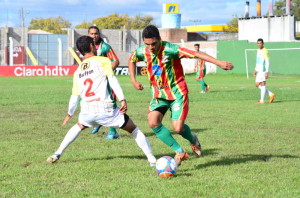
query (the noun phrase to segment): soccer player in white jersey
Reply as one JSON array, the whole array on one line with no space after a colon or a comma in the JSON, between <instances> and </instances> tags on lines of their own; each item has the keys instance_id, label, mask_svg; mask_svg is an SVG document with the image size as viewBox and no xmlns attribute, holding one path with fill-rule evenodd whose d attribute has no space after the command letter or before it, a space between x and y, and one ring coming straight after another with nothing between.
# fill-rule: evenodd
<instances>
[{"instance_id":1,"label":"soccer player in white jersey","mask_svg":"<svg viewBox=\"0 0 300 198\"><path fill-rule=\"evenodd\" d=\"M276 95L267 89L266 84L266 80L268 79L269 63L269 59L268 50L264 47L264 43L263 39L259 38L257 41L257 45L259 49L257 50L256 65L253 75L256 76L256 87L258 87L261 91L261 96L260 100L255 104L264 104L264 97L266 93L269 95L269 103L272 103Z\"/></svg>"},{"instance_id":2,"label":"soccer player in white jersey","mask_svg":"<svg viewBox=\"0 0 300 198\"><path fill-rule=\"evenodd\" d=\"M48 162L53 163L57 161L61 156L63 152L77 137L85 128L94 127L100 125L108 127L120 128L131 133L137 144L142 150L147 157L151 166L155 166L156 159L152 153L152 150L147 139L140 129L136 126L126 113L127 109L127 104L120 85L113 72L110 59L106 57L96 56L96 48L92 38L88 36L82 36L77 40L76 45L80 53L84 55L84 59L74 74L72 93L69 103L68 113L64 120L63 125L65 125L73 116L80 98L81 98L81 110L79 116L78 121L67 133L57 151L47 159ZM121 107L117 106L116 96L121 103Z\"/></svg>"}]
</instances>

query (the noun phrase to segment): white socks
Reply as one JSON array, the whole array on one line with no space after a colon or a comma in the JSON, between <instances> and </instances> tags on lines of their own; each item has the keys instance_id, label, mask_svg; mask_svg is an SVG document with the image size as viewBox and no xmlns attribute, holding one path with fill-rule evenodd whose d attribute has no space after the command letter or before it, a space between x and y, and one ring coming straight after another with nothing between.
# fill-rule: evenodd
<instances>
[{"instance_id":1,"label":"white socks","mask_svg":"<svg viewBox=\"0 0 300 198\"><path fill-rule=\"evenodd\" d=\"M147 157L150 164L152 163L156 163L156 159L152 153L152 150L150 145L147 139L140 129L137 126L133 131L132 133L131 133L137 144L142 150Z\"/></svg>"},{"instance_id":2,"label":"white socks","mask_svg":"<svg viewBox=\"0 0 300 198\"><path fill-rule=\"evenodd\" d=\"M266 86L260 86L261 93L261 97L260 102L264 102L264 98L266 91Z\"/></svg>"},{"instance_id":3,"label":"white socks","mask_svg":"<svg viewBox=\"0 0 300 198\"><path fill-rule=\"evenodd\" d=\"M56 154L61 155L66 148L75 140L82 130L80 128L78 124L76 124L70 129L69 130L65 136L58 149L55 153Z\"/></svg>"},{"instance_id":4,"label":"white socks","mask_svg":"<svg viewBox=\"0 0 300 198\"><path fill-rule=\"evenodd\" d=\"M258 87L261 91L261 97L260 102L264 102L264 97L266 92L270 97L273 93L266 88L266 86L260 86Z\"/></svg>"}]
</instances>

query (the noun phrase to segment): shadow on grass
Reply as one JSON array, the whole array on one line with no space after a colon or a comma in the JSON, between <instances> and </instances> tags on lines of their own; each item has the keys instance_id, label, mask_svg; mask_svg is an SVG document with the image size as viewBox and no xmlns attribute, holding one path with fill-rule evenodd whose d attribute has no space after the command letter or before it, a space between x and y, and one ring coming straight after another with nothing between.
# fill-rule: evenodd
<instances>
[{"instance_id":1,"label":"shadow on grass","mask_svg":"<svg viewBox=\"0 0 300 198\"><path fill-rule=\"evenodd\" d=\"M127 155L123 154L125 155L112 156L108 156L104 157L83 159L82 160L95 161L102 160L106 160L123 159L137 159L146 160L146 156L144 155ZM216 155L218 149L207 149L202 152L203 156ZM155 155L158 160L161 157L165 156L169 156L174 157L175 153L159 153L155 154ZM81 160L71 160L68 162L76 162L81 161ZM197 159L193 157L192 158L192 153L189 152L190 158L193 159Z\"/></svg>"},{"instance_id":2,"label":"shadow on grass","mask_svg":"<svg viewBox=\"0 0 300 198\"><path fill-rule=\"evenodd\" d=\"M254 161L267 162L272 158L300 158L299 156L287 155L275 155L269 154L271 155L240 155L232 157L223 157L222 159L210 162L196 166L196 169L207 168L207 167L216 166L226 166L244 163Z\"/></svg>"},{"instance_id":3,"label":"shadow on grass","mask_svg":"<svg viewBox=\"0 0 300 198\"><path fill-rule=\"evenodd\" d=\"M211 129L209 128L199 129L191 128L192 133L198 134L199 133L205 132L206 131ZM149 137L156 136L154 132L150 133L145 134L146 137ZM170 129L172 128L168 128L171 132L172 136L176 136L179 135L172 130Z\"/></svg>"},{"instance_id":4,"label":"shadow on grass","mask_svg":"<svg viewBox=\"0 0 300 198\"><path fill-rule=\"evenodd\" d=\"M138 159L145 160L146 158L146 156L144 155L120 155L118 156L111 156L95 158L84 159L87 160L93 161L96 160L106 160L123 159ZM216 155L218 149L207 149L202 152L202 154L205 156L212 155ZM164 156L169 156L174 157L175 153L158 153L160 154L155 154L155 157L158 159ZM191 156L192 154L190 153L189 155ZM191 157L189 157L192 159L195 159ZM73 162L76 161L75 159Z\"/></svg>"},{"instance_id":5,"label":"shadow on grass","mask_svg":"<svg viewBox=\"0 0 300 198\"><path fill-rule=\"evenodd\" d=\"M295 102L299 102L300 100L275 100L277 101L273 101L273 103L284 103Z\"/></svg>"}]
</instances>

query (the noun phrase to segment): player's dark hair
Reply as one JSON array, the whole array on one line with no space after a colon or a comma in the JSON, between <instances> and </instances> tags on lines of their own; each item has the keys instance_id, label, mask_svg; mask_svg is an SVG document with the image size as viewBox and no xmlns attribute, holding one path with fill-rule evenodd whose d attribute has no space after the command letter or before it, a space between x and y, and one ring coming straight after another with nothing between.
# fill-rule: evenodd
<instances>
[{"instance_id":1,"label":"player's dark hair","mask_svg":"<svg viewBox=\"0 0 300 198\"><path fill-rule=\"evenodd\" d=\"M90 26L88 29L88 34L90 31L90 29L96 29L100 37L99 39L95 44L95 45L99 45L101 41L102 43L103 39L101 38L100 29L96 26Z\"/></svg>"},{"instance_id":2,"label":"player's dark hair","mask_svg":"<svg viewBox=\"0 0 300 198\"><path fill-rule=\"evenodd\" d=\"M85 54L90 52L91 51L90 44L91 44L95 45L94 44L93 38L92 38L89 36L82 36L78 38L76 42L76 46L79 51L82 55L86 55Z\"/></svg>"},{"instance_id":3,"label":"player's dark hair","mask_svg":"<svg viewBox=\"0 0 300 198\"><path fill-rule=\"evenodd\" d=\"M260 37L257 41L257 42L262 41L260 42L264 43L263 39L261 38Z\"/></svg>"},{"instance_id":4,"label":"player's dark hair","mask_svg":"<svg viewBox=\"0 0 300 198\"><path fill-rule=\"evenodd\" d=\"M194 46L196 46L200 47L201 46L197 43L198 44L194 44Z\"/></svg>"},{"instance_id":5,"label":"player's dark hair","mask_svg":"<svg viewBox=\"0 0 300 198\"><path fill-rule=\"evenodd\" d=\"M149 38L155 38L159 40L161 40L160 34L158 28L156 26L152 25L149 25L143 30L142 35L142 39Z\"/></svg>"}]
</instances>

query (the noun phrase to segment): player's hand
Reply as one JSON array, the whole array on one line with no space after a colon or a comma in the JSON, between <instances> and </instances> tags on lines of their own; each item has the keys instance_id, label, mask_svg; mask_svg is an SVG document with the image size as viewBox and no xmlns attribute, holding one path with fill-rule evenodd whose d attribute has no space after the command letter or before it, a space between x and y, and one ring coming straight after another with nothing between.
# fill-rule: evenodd
<instances>
[{"instance_id":1,"label":"player's hand","mask_svg":"<svg viewBox=\"0 0 300 198\"><path fill-rule=\"evenodd\" d=\"M265 73L265 78L268 79L269 75L268 77L268 72Z\"/></svg>"},{"instance_id":2,"label":"player's hand","mask_svg":"<svg viewBox=\"0 0 300 198\"><path fill-rule=\"evenodd\" d=\"M67 115L64 120L62 124L62 126L65 126L68 121L73 117L69 115Z\"/></svg>"},{"instance_id":3,"label":"player's hand","mask_svg":"<svg viewBox=\"0 0 300 198\"><path fill-rule=\"evenodd\" d=\"M137 81L133 83L134 88L138 90L143 90L144 89L143 85L139 82L137 82Z\"/></svg>"},{"instance_id":4,"label":"player's hand","mask_svg":"<svg viewBox=\"0 0 300 198\"><path fill-rule=\"evenodd\" d=\"M230 62L225 61L221 61L220 65L219 65L222 69L227 70L232 70L234 67L232 63Z\"/></svg>"},{"instance_id":5,"label":"player's hand","mask_svg":"<svg viewBox=\"0 0 300 198\"><path fill-rule=\"evenodd\" d=\"M125 114L127 111L127 104L126 100L122 100L121 102L121 106L119 110L119 112L122 112L120 113Z\"/></svg>"}]
</instances>

